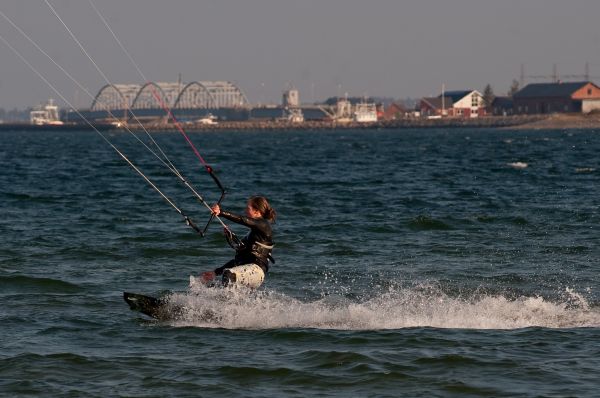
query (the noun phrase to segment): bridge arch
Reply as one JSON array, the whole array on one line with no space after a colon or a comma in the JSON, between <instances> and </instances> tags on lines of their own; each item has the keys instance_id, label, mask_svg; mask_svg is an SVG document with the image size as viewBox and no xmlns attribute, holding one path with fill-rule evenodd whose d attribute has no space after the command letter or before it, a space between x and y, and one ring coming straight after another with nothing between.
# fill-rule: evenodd
<instances>
[{"instance_id":1,"label":"bridge arch","mask_svg":"<svg viewBox=\"0 0 600 398\"><path fill-rule=\"evenodd\" d=\"M101 88L93 100L91 107L91 111L106 110L126 109L130 107L133 100L139 91L140 86L136 84L107 84Z\"/></svg>"},{"instance_id":2,"label":"bridge arch","mask_svg":"<svg viewBox=\"0 0 600 398\"><path fill-rule=\"evenodd\" d=\"M216 102L208 88L200 82L195 81L188 84L182 89L174 103L174 108L178 109L193 108L216 108Z\"/></svg>"},{"instance_id":3,"label":"bridge arch","mask_svg":"<svg viewBox=\"0 0 600 398\"><path fill-rule=\"evenodd\" d=\"M179 85L176 83L162 83L148 82L141 87L131 104L131 109L159 109L163 107L163 103L170 108L172 107L174 99L178 90L173 87Z\"/></svg>"}]
</instances>

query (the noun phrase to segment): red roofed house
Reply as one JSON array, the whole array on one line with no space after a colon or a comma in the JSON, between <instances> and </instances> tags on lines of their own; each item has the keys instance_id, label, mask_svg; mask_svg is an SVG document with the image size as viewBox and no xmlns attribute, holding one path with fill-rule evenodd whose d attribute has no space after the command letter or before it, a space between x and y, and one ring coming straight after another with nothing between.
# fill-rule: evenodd
<instances>
[{"instance_id":1,"label":"red roofed house","mask_svg":"<svg viewBox=\"0 0 600 398\"><path fill-rule=\"evenodd\" d=\"M393 102L386 108L381 117L385 120L395 120L404 118L408 112L406 108L401 104Z\"/></svg>"}]
</instances>

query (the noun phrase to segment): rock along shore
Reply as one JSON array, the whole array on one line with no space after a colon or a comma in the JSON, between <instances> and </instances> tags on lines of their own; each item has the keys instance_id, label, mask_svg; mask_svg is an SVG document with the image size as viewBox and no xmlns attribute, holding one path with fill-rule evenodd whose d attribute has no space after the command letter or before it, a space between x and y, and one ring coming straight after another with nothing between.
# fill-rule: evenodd
<instances>
[{"instance_id":1,"label":"rock along shore","mask_svg":"<svg viewBox=\"0 0 600 398\"><path fill-rule=\"evenodd\" d=\"M285 121L270 120L230 121L221 121L214 125L198 124L187 124L183 126L185 131L190 132L221 131L225 130L248 131L315 130L352 129L398 129L431 128L497 128L530 129L600 129L600 114L585 115L579 114L554 114L547 115L492 116L469 119L450 118L446 119L403 119L391 121L381 121L374 123L338 123L331 121L308 121L301 123L292 123ZM176 132L178 128L173 124L155 124L144 126L147 131ZM139 126L129 125L130 129L137 131L142 130Z\"/></svg>"}]
</instances>

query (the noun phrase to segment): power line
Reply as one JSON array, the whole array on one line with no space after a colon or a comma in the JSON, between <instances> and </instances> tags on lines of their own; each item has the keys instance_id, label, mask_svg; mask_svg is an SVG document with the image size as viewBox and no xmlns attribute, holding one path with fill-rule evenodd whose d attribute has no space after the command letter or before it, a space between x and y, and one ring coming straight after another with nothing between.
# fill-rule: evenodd
<instances>
[{"instance_id":1,"label":"power line","mask_svg":"<svg viewBox=\"0 0 600 398\"><path fill-rule=\"evenodd\" d=\"M549 80L552 82L557 83L561 81L561 79L582 79L585 81L590 81L593 79L600 79L600 76L590 76L590 70L589 63L586 61L584 74L569 74L559 75L557 64L553 64L553 73L550 75L527 75L525 72L525 68L524 64L521 64L520 77L520 86L523 87L525 83L525 79L544 80Z\"/></svg>"}]
</instances>

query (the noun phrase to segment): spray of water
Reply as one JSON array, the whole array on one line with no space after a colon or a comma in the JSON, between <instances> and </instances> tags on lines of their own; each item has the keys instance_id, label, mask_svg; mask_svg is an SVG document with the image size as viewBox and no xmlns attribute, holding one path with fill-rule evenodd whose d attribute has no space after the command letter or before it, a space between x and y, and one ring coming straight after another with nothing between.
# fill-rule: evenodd
<instances>
[{"instance_id":1,"label":"spray of water","mask_svg":"<svg viewBox=\"0 0 600 398\"><path fill-rule=\"evenodd\" d=\"M565 328L600 327L600 308L591 306L581 294L567 288L561 303L537 296L506 297L502 295L477 294L470 297L451 297L436 286L400 287L388 287L385 291L363 299L350 299L341 295L328 295L312 300L300 300L272 290L250 291L242 289L232 290L209 288L198 284L190 286L189 292L173 294L169 300L184 309L182 317L172 322L173 326L188 326L216 328L248 329L309 328L347 330L378 330L420 327L480 329L516 329L530 327Z\"/></svg>"}]
</instances>

